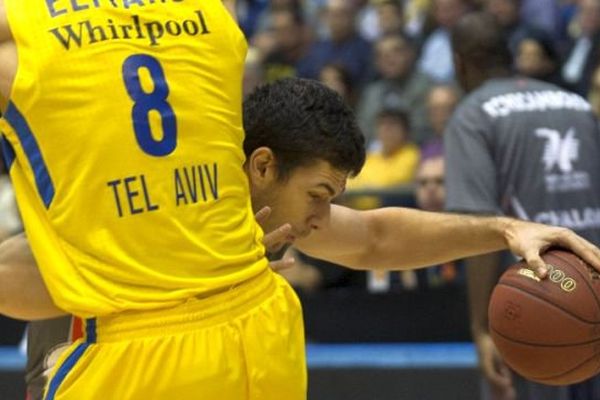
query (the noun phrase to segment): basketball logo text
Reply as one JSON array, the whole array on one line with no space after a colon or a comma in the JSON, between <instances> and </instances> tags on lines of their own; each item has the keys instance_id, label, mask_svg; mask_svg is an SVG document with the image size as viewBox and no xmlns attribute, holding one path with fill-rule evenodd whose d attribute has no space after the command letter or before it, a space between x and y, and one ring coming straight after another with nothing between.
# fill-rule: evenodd
<instances>
[{"instance_id":1,"label":"basketball logo text","mask_svg":"<svg viewBox=\"0 0 600 400\"><path fill-rule=\"evenodd\" d=\"M547 264L548 272L548 277L552 283L560 284L561 289L566 292L571 292L575 290L577 285L575 280L573 278L569 277L561 270L551 264Z\"/></svg>"},{"instance_id":2,"label":"basketball logo text","mask_svg":"<svg viewBox=\"0 0 600 400\"><path fill-rule=\"evenodd\" d=\"M538 282L542 281L540 279L540 278L535 275L534 271L531 270L526 268L521 268L520 270L519 268L518 274L534 280Z\"/></svg>"},{"instance_id":3,"label":"basketball logo text","mask_svg":"<svg viewBox=\"0 0 600 400\"><path fill-rule=\"evenodd\" d=\"M576 281L572 278L567 276L565 272L550 264L545 264L548 269L548 279L552 282L560 285L561 290L569 293L575 290L577 285ZM536 276L532 270L526 268L522 268L518 270L518 274L534 280L540 282L540 278Z\"/></svg>"}]
</instances>

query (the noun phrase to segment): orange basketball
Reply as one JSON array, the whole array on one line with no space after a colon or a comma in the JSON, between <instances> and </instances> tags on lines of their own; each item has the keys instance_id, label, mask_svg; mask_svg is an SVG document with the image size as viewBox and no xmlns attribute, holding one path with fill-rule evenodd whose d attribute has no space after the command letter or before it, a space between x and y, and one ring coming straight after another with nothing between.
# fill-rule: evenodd
<instances>
[{"instance_id":1,"label":"orange basketball","mask_svg":"<svg viewBox=\"0 0 600 400\"><path fill-rule=\"evenodd\" d=\"M551 385L564 385L582 381L600 372L600 277L594 269L574 254L563 250L551 250L542 256L548 267L548 278L540 280L522 261L510 267L502 276L492 295L488 310L490 331L492 338L504 360L513 370L530 380Z\"/></svg>"}]
</instances>

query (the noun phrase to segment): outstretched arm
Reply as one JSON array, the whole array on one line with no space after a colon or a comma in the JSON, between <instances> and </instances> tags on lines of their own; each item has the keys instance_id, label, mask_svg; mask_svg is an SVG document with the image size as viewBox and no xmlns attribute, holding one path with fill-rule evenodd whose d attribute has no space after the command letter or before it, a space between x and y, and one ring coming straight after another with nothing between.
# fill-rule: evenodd
<instances>
[{"instance_id":1,"label":"outstretched arm","mask_svg":"<svg viewBox=\"0 0 600 400\"><path fill-rule=\"evenodd\" d=\"M0 244L0 313L10 317L29 320L51 318L67 314L55 306L45 286L26 238L23 234L11 238Z\"/></svg>"},{"instance_id":2,"label":"outstretched arm","mask_svg":"<svg viewBox=\"0 0 600 400\"><path fill-rule=\"evenodd\" d=\"M503 217L484 217L468 215L433 213L405 208L387 208L368 211L358 211L339 206L332 206L330 220L307 238L297 242L296 247L307 254L354 268L365 269L408 269L443 263L448 261L506 249L525 259L532 269L542 271L546 268L539 254L553 245L569 248L600 271L600 250L596 247L567 229L547 226Z\"/></svg>"}]
</instances>

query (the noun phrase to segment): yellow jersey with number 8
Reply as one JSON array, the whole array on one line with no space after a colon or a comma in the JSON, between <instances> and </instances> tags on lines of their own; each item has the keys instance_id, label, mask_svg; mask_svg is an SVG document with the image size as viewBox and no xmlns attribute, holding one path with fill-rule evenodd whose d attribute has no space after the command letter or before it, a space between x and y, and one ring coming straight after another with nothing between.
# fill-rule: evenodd
<instances>
[{"instance_id":1,"label":"yellow jersey with number 8","mask_svg":"<svg viewBox=\"0 0 600 400\"><path fill-rule=\"evenodd\" d=\"M253 218L247 180L243 171L241 89L246 42L238 26L219 0L4 0L9 23L17 47L19 67L1 125L4 155L8 162L28 236L45 282L56 304L68 312L84 317L104 315L125 310L174 306L191 297L229 288L254 276L267 268L260 229Z\"/></svg>"}]
</instances>

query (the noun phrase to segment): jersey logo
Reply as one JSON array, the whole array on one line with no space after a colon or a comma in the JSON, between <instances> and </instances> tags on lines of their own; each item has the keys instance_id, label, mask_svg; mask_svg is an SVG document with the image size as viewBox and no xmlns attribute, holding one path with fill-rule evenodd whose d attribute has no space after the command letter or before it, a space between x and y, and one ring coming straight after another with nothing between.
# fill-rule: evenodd
<instances>
[{"instance_id":1,"label":"jersey logo","mask_svg":"<svg viewBox=\"0 0 600 400\"><path fill-rule=\"evenodd\" d=\"M572 127L563 135L559 131L552 129L543 127L535 130L535 135L539 138L545 140L544 148L541 157L541 161L544 166L544 174L546 190L548 193L567 192L573 192L587 190L591 187L591 178L589 173L584 170L575 170L576 164L579 160L580 156L580 141L577 137L576 130Z\"/></svg>"},{"instance_id":2,"label":"jersey logo","mask_svg":"<svg viewBox=\"0 0 600 400\"><path fill-rule=\"evenodd\" d=\"M553 170L556 165L561 173L569 173L573 171L573 162L578 160L579 154L579 148L580 142L575 136L575 130L570 128L563 139L560 132L552 129L544 128L540 128L535 131L537 137L545 139L546 141L542 160L545 166L545 170L549 172Z\"/></svg>"}]
</instances>

